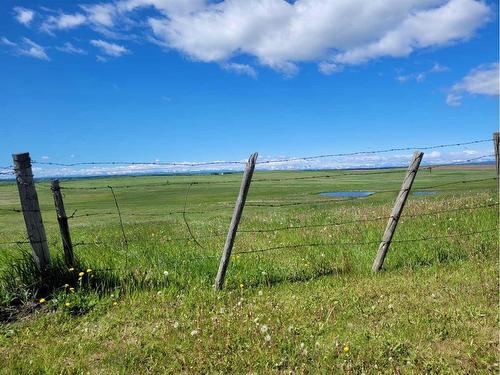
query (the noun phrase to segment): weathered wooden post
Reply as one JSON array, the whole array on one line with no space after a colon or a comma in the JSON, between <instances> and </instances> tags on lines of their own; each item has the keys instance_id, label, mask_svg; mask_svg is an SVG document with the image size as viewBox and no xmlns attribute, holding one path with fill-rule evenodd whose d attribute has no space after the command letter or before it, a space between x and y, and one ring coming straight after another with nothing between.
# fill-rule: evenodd
<instances>
[{"instance_id":1,"label":"weathered wooden post","mask_svg":"<svg viewBox=\"0 0 500 375\"><path fill-rule=\"evenodd\" d=\"M44 271L51 263L50 255L44 227L41 214L31 166L31 161L29 153L12 154L21 206L29 240L31 245L33 258L39 270Z\"/></svg>"},{"instance_id":2,"label":"weathered wooden post","mask_svg":"<svg viewBox=\"0 0 500 375\"><path fill-rule=\"evenodd\" d=\"M55 179L51 183L51 188L53 195L54 202L61 236L64 253L65 264L69 267L75 266L75 261L74 256L73 249L68 222L68 218L65 211L62 194L60 189L59 180Z\"/></svg>"},{"instance_id":3,"label":"weathered wooden post","mask_svg":"<svg viewBox=\"0 0 500 375\"><path fill-rule=\"evenodd\" d=\"M495 157L496 163L496 173L498 177L500 174L500 132L495 132L494 134L493 132L494 150Z\"/></svg>"},{"instance_id":4,"label":"weathered wooden post","mask_svg":"<svg viewBox=\"0 0 500 375\"><path fill-rule=\"evenodd\" d=\"M373 264L372 269L373 272L378 272L382 267L400 217L419 167L424 153L418 151L414 153L413 158L408 168L407 173L404 179L399 193L392 211L386 228L380 244L378 252Z\"/></svg>"},{"instance_id":5,"label":"weathered wooden post","mask_svg":"<svg viewBox=\"0 0 500 375\"><path fill-rule=\"evenodd\" d=\"M229 262L238 227L243 211L255 166L258 155L259 154L255 153L250 156L245 168L239 193L228 232L219 267L215 282L215 289L220 290L222 289L224 282L225 275Z\"/></svg>"}]
</instances>

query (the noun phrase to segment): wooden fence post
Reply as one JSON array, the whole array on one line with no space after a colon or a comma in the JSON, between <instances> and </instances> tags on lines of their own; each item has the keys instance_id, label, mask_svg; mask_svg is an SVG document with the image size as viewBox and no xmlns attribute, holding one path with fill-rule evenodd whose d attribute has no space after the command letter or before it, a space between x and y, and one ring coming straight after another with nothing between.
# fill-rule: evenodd
<instances>
[{"instance_id":1,"label":"wooden fence post","mask_svg":"<svg viewBox=\"0 0 500 375\"><path fill-rule=\"evenodd\" d=\"M400 217L416 175L424 153L418 151L414 153L413 158L408 168L407 173L404 179L399 193L392 211L375 259L372 268L372 272L378 272L382 267Z\"/></svg>"},{"instance_id":2,"label":"wooden fence post","mask_svg":"<svg viewBox=\"0 0 500 375\"><path fill-rule=\"evenodd\" d=\"M495 132L494 134L493 132L494 150L496 165L496 173L498 177L500 174L500 132Z\"/></svg>"},{"instance_id":3,"label":"wooden fence post","mask_svg":"<svg viewBox=\"0 0 500 375\"><path fill-rule=\"evenodd\" d=\"M65 211L62 194L60 189L59 180L55 179L51 181L51 188L53 195L54 201L62 242L64 252L64 256L65 262L68 267L73 267L75 264L73 249L68 222L68 218Z\"/></svg>"},{"instance_id":4,"label":"wooden fence post","mask_svg":"<svg viewBox=\"0 0 500 375\"><path fill-rule=\"evenodd\" d=\"M31 161L29 153L12 154L21 206L29 240L31 245L33 258L39 270L44 271L51 263L50 255L44 227L41 214L31 166Z\"/></svg>"},{"instance_id":5,"label":"wooden fence post","mask_svg":"<svg viewBox=\"0 0 500 375\"><path fill-rule=\"evenodd\" d=\"M225 275L229 262L238 227L242 214L255 166L258 155L259 154L255 153L250 156L244 172L240 189L227 236L224 248L215 282L215 289L220 290L222 289L224 282Z\"/></svg>"}]
</instances>

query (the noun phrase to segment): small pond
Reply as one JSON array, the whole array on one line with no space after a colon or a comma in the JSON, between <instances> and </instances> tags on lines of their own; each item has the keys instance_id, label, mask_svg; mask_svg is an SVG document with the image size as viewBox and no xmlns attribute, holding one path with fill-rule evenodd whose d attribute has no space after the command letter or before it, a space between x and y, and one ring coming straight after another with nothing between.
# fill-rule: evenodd
<instances>
[{"instance_id":1,"label":"small pond","mask_svg":"<svg viewBox=\"0 0 500 375\"><path fill-rule=\"evenodd\" d=\"M364 191L338 191L334 192L323 192L318 194L322 196L333 197L355 197L353 198L361 197L365 197L370 196L374 194L374 192Z\"/></svg>"},{"instance_id":2,"label":"small pond","mask_svg":"<svg viewBox=\"0 0 500 375\"><path fill-rule=\"evenodd\" d=\"M412 193L414 194L412 195L417 196L430 196L435 195L438 193L435 191L416 191Z\"/></svg>"}]
</instances>

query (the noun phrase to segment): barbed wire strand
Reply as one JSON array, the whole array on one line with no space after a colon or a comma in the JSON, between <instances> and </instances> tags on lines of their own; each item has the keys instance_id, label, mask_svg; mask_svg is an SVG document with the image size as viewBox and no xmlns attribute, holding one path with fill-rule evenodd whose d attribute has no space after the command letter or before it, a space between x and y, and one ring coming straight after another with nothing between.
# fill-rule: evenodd
<instances>
[{"instance_id":1,"label":"barbed wire strand","mask_svg":"<svg viewBox=\"0 0 500 375\"><path fill-rule=\"evenodd\" d=\"M481 159L495 157L495 154L487 154L489 155L484 155L477 157L471 158L466 160L453 162L445 163L429 163L423 164L422 163L421 168L436 168L452 166L460 166L470 164L474 165L476 163L470 163Z\"/></svg>"},{"instance_id":2,"label":"barbed wire strand","mask_svg":"<svg viewBox=\"0 0 500 375\"><path fill-rule=\"evenodd\" d=\"M182 216L185 224L190 235L194 242L202 249L204 249L204 248L198 241L195 237L187 221L186 216L186 210L188 199L188 197L192 184L188 184L187 187L185 197L184 207Z\"/></svg>"},{"instance_id":3,"label":"barbed wire strand","mask_svg":"<svg viewBox=\"0 0 500 375\"><path fill-rule=\"evenodd\" d=\"M278 178L261 178L253 179L252 183L278 182L300 180L304 180L327 179L327 178L336 179L346 176L350 177L355 176L378 175L405 172L403 171L408 167L403 165L401 166L389 167L383 168L379 167L360 169L362 168L334 169L331 171L338 171L361 170L361 172L336 174L331 174L315 176L292 177ZM185 185L185 182L172 182L168 181L163 183L154 183L130 185L117 185L113 187L116 189L127 189L151 187L157 187L181 185ZM107 186L62 186L61 190L103 190L107 189ZM228 181L192 181L192 185L233 184L237 185L240 181L236 180L230 180ZM430 164L424 165L420 168L438 168L450 166L457 166L466 165L467 160L463 162L459 162L444 164ZM299 172L314 172L316 171L302 170ZM374 170L378 172L368 172L371 170ZM181 176L172 176L176 178ZM268 171L272 173L274 171Z\"/></svg>"},{"instance_id":4,"label":"barbed wire strand","mask_svg":"<svg viewBox=\"0 0 500 375\"><path fill-rule=\"evenodd\" d=\"M238 233L262 233L282 231L295 230L299 229L320 227L337 226L366 222L379 221L384 220L388 220L391 216L378 216L364 219L350 220L346 221L334 222L330 222L315 224L308 224L296 226L285 226L273 228L265 229L247 230L243 229L238 231ZM441 210L416 214L406 214L401 216L401 219L436 215L444 213L452 212L469 210L473 210L497 206L500 204L497 202L494 203L470 207L463 207L451 209Z\"/></svg>"},{"instance_id":5,"label":"barbed wire strand","mask_svg":"<svg viewBox=\"0 0 500 375\"><path fill-rule=\"evenodd\" d=\"M443 144L421 147L404 147L355 152L343 153L327 154L311 156L264 160L257 162L258 165L293 161L308 160L332 157L339 157L361 155L367 155L394 152L398 151L427 150L462 146L483 143L492 141L492 139L482 139L465 142L447 144ZM147 165L170 166L199 166L222 165L243 165L247 163L241 160L237 161L221 161L199 162L164 162L156 161L152 162L134 161L100 161L78 162L69 163L53 162L48 162L33 160L32 164L67 167L90 165Z\"/></svg>"},{"instance_id":6,"label":"barbed wire strand","mask_svg":"<svg viewBox=\"0 0 500 375\"><path fill-rule=\"evenodd\" d=\"M32 160L32 164L55 166L65 167L69 167L89 165L121 165L125 166L130 165L143 165L172 166L184 166L189 167L217 165L227 165L242 164L246 164L246 162L240 161L222 161L200 162L148 162L126 161L100 161L78 162L71 163L49 162L44 162L40 161Z\"/></svg>"},{"instance_id":7,"label":"barbed wire strand","mask_svg":"<svg viewBox=\"0 0 500 375\"><path fill-rule=\"evenodd\" d=\"M400 151L424 150L428 150L451 147L455 147L474 144L483 143L492 141L492 139L484 139L480 140L477 140L459 143L445 144L431 146L419 147L406 147L385 149L377 150L365 151L361 151L346 153L326 154L313 156L299 157L269 160L264 160L256 163L259 164L267 164L285 162L317 159L321 158L336 157L352 156L359 155L367 155Z\"/></svg>"},{"instance_id":8,"label":"barbed wire strand","mask_svg":"<svg viewBox=\"0 0 500 375\"><path fill-rule=\"evenodd\" d=\"M296 202L287 202L283 203L277 202L270 203L262 202L248 202L247 205L249 207L271 207L271 208L292 206L309 205L319 204L340 203L347 201L354 200L359 200L368 198L372 195L378 193L400 192L402 189L383 189L381 190L373 190L371 191L373 194L362 197L350 197L345 199L341 199L329 200L328 199ZM499 179L496 177L491 177L493 178L463 180L428 186L419 187L417 186L413 187L412 190L426 190L439 188L445 186L460 184L479 182L490 181ZM462 190L464 188L455 187L457 188L442 189L447 191Z\"/></svg>"},{"instance_id":9,"label":"barbed wire strand","mask_svg":"<svg viewBox=\"0 0 500 375\"><path fill-rule=\"evenodd\" d=\"M296 226L285 226L266 229L255 229L251 230L239 229L237 233L251 233L249 234L276 232L283 231L334 226L340 226L359 223L380 221L389 219L391 216L368 217L370 218L334 222L330 222L315 224L308 224ZM470 211L498 206L500 202L494 202L494 203L472 206L468 207L468 206L434 211L415 214L405 214L401 216L401 222L408 218L414 218L430 216L451 212ZM228 233L224 232L217 232L210 234L196 236L196 239L205 239L225 237ZM194 241L193 235L189 237L175 237L162 240L164 242L189 241ZM85 243L85 245L102 244L107 244L103 242L99 242L95 243Z\"/></svg>"},{"instance_id":10,"label":"barbed wire strand","mask_svg":"<svg viewBox=\"0 0 500 375\"><path fill-rule=\"evenodd\" d=\"M114 190L112 186L108 186L111 191L117 211L118 214L121 231L123 238L123 245L125 250L126 256L126 267L128 267L128 255L129 251L128 246L128 240L125 231L124 227L121 213L120 209Z\"/></svg>"},{"instance_id":11,"label":"barbed wire strand","mask_svg":"<svg viewBox=\"0 0 500 375\"><path fill-rule=\"evenodd\" d=\"M242 251L238 251L233 253L243 255L245 254L258 253L289 249L308 247L319 247L330 246L334 247L343 246L356 246L374 244L378 244L382 241L351 242L325 243L314 243L294 244L279 246L272 247L263 249L253 249ZM417 238L401 240L394 240L390 242L392 243L417 242L421 241L425 241L457 237L465 237L488 232L498 231L498 227L494 229L490 229L479 231L443 236L434 236Z\"/></svg>"}]
</instances>

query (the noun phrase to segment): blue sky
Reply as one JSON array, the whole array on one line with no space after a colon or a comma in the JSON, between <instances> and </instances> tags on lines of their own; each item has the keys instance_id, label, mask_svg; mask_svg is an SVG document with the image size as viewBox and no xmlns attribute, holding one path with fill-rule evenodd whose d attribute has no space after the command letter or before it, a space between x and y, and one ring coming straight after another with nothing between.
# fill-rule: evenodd
<instances>
[{"instance_id":1,"label":"blue sky","mask_svg":"<svg viewBox=\"0 0 500 375\"><path fill-rule=\"evenodd\" d=\"M240 0L211 2L203 0L29 1L4 1L0 2L0 165L9 165L11 152L29 151L36 160L67 162L99 160L181 161L240 160L255 150L265 157L299 156L413 145L448 143L487 138L498 128L498 2L470 0L389 0L370 3L359 0L298 0L292 3L281 0ZM489 145L473 150L477 154L489 150Z\"/></svg>"}]
</instances>

